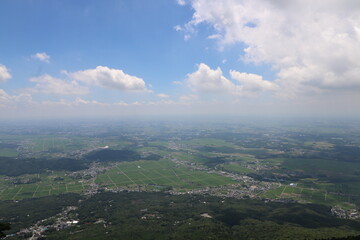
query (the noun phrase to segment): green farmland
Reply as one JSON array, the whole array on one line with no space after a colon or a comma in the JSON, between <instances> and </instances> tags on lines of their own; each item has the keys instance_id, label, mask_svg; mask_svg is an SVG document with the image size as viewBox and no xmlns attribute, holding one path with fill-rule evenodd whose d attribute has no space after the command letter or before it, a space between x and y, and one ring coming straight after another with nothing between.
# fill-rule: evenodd
<instances>
[{"instance_id":1,"label":"green farmland","mask_svg":"<svg viewBox=\"0 0 360 240\"><path fill-rule=\"evenodd\" d=\"M97 176L95 182L110 189L124 188L127 189L137 189L140 187L144 190L159 190L171 187L177 190L182 191L194 189L200 189L209 186L218 186L235 183L235 181L226 177L214 174L210 174L204 171L193 170L183 167L176 166L174 163L168 160L163 160L159 161L146 161L126 162L117 164L106 172ZM39 178L38 182L27 184L14 184L9 180L0 179L0 200L20 200L28 198L41 197L66 193L80 193L87 189L92 180L88 181L73 179L60 172L49 174L37 174L24 176L27 178ZM54 177L62 177L61 181L54 181Z\"/></svg>"},{"instance_id":2,"label":"green farmland","mask_svg":"<svg viewBox=\"0 0 360 240\"><path fill-rule=\"evenodd\" d=\"M316 188L311 188L305 187L300 184L296 186L283 185L275 189L268 191L261 196L265 198L276 199L290 199L305 203L313 203L326 205L331 206L335 205L339 205L347 209L351 204L352 196L344 194L343 195L338 192L331 192L324 188L320 188L322 185L316 185Z\"/></svg>"},{"instance_id":3,"label":"green farmland","mask_svg":"<svg viewBox=\"0 0 360 240\"><path fill-rule=\"evenodd\" d=\"M144 186L149 189L153 188L170 187L179 190L187 190L201 188L208 186L219 186L233 183L236 182L229 178L214 174L210 174L206 172L202 171L191 170L187 168L178 166L171 162L166 160L162 160L160 161L140 161L129 163L120 163L105 173L98 176L96 183L104 185L110 188L127 187L132 188L138 186Z\"/></svg>"},{"instance_id":4,"label":"green farmland","mask_svg":"<svg viewBox=\"0 0 360 240\"><path fill-rule=\"evenodd\" d=\"M74 180L61 174L59 175L63 177L63 181L54 181L52 176L43 174L38 176L42 179L38 182L29 184L13 184L8 181L0 180L0 200L20 200L28 198L41 197L60 194L73 192L74 193L79 193L84 191L88 186L79 181ZM33 177L31 174L29 177Z\"/></svg>"},{"instance_id":5,"label":"green farmland","mask_svg":"<svg viewBox=\"0 0 360 240\"><path fill-rule=\"evenodd\" d=\"M247 174L252 172L254 171L250 169L242 166L238 164L234 163L229 163L231 164L225 164L221 165L221 168L227 171L232 172L243 174Z\"/></svg>"}]
</instances>

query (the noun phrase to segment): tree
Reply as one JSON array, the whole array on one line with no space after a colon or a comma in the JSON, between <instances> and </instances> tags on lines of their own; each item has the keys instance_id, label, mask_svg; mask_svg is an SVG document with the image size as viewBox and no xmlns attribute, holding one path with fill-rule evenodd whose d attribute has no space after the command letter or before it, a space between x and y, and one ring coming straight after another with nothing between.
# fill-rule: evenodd
<instances>
[{"instance_id":1,"label":"tree","mask_svg":"<svg viewBox=\"0 0 360 240\"><path fill-rule=\"evenodd\" d=\"M12 229L11 228L9 223L0 223L0 236L1 238L6 236L4 232L4 231Z\"/></svg>"}]
</instances>

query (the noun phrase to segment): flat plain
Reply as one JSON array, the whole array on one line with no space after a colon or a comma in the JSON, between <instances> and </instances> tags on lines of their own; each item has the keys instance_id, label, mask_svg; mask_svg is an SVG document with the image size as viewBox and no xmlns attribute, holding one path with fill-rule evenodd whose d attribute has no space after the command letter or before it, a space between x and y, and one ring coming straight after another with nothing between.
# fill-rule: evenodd
<instances>
[{"instance_id":1,"label":"flat plain","mask_svg":"<svg viewBox=\"0 0 360 240\"><path fill-rule=\"evenodd\" d=\"M201 188L208 186L217 186L235 183L232 179L215 174L211 174L204 171L200 171L187 168L180 166L176 166L176 164L168 160L162 160L158 161L139 161L128 163L120 163L105 173L98 176L96 182L97 183L112 188L124 187L145 186L149 188L154 188L171 187L179 190L183 190Z\"/></svg>"}]
</instances>

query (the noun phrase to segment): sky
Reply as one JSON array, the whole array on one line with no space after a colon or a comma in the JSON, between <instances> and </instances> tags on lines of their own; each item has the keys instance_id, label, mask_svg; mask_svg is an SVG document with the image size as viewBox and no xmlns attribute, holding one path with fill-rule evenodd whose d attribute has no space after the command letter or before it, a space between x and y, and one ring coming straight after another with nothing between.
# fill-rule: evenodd
<instances>
[{"instance_id":1,"label":"sky","mask_svg":"<svg viewBox=\"0 0 360 240\"><path fill-rule=\"evenodd\" d=\"M180 116L313 116L360 117L360 0L329 0L325 1L301 0L163 0L0 0L0 119L54 118L63 117Z\"/></svg>"}]
</instances>

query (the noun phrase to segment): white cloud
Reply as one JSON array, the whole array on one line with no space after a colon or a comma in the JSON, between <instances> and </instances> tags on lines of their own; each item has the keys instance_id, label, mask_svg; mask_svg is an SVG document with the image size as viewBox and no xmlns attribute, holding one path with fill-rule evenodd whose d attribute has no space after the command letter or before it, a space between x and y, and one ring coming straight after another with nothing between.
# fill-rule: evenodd
<instances>
[{"instance_id":1,"label":"white cloud","mask_svg":"<svg viewBox=\"0 0 360 240\"><path fill-rule=\"evenodd\" d=\"M7 93L2 89L0 89L0 107L7 107L22 106L27 105L32 102L32 98L31 95L22 93L23 94L17 95L10 95Z\"/></svg>"},{"instance_id":2,"label":"white cloud","mask_svg":"<svg viewBox=\"0 0 360 240\"><path fill-rule=\"evenodd\" d=\"M121 70L117 69L112 69L105 66L99 66L94 69L89 69L68 74L70 77L77 81L83 82L89 85L94 85L103 87L111 89L115 89L119 90L128 91L149 92L143 79L133 76L126 74Z\"/></svg>"},{"instance_id":3,"label":"white cloud","mask_svg":"<svg viewBox=\"0 0 360 240\"><path fill-rule=\"evenodd\" d=\"M105 67L99 66L94 69L91 69L70 73L64 70L60 73L67 75L70 80L60 79L47 74L29 79L30 82L36 83L35 87L24 89L23 93L39 93L61 95L82 95L90 93L89 86L98 86L115 89L122 90L144 92L153 92L147 89L143 80L139 78L125 74L122 70L112 69ZM82 83L86 85L81 85Z\"/></svg>"},{"instance_id":4,"label":"white cloud","mask_svg":"<svg viewBox=\"0 0 360 240\"><path fill-rule=\"evenodd\" d=\"M47 107L51 106L55 108L59 107L60 106L72 107L74 109L81 109L81 107L87 107L91 110L92 106L93 107L110 106L111 104L99 102L95 100L86 100L79 97L77 97L73 100L68 100L62 99L55 101L49 101L33 102L33 107Z\"/></svg>"},{"instance_id":5,"label":"white cloud","mask_svg":"<svg viewBox=\"0 0 360 240\"><path fill-rule=\"evenodd\" d=\"M214 35L210 35L209 34L208 39L221 39L222 36L219 34L212 34Z\"/></svg>"},{"instance_id":6,"label":"white cloud","mask_svg":"<svg viewBox=\"0 0 360 240\"><path fill-rule=\"evenodd\" d=\"M191 37L191 35L189 34L185 34L184 37L185 42L186 41L190 39Z\"/></svg>"},{"instance_id":7,"label":"white cloud","mask_svg":"<svg viewBox=\"0 0 360 240\"><path fill-rule=\"evenodd\" d=\"M75 103L80 104L88 104L91 102L86 100L85 100L79 97L78 96L75 100Z\"/></svg>"},{"instance_id":8,"label":"white cloud","mask_svg":"<svg viewBox=\"0 0 360 240\"><path fill-rule=\"evenodd\" d=\"M44 62L49 63L50 61L50 56L48 55L44 52L40 53L37 53L33 55L32 54L32 58L34 58Z\"/></svg>"},{"instance_id":9,"label":"white cloud","mask_svg":"<svg viewBox=\"0 0 360 240\"><path fill-rule=\"evenodd\" d=\"M25 90L32 93L58 94L56 95L81 95L89 93L89 89L87 87L81 86L75 81L67 81L47 75L41 75L43 76L35 77L31 78L30 81L36 83L35 87L27 89Z\"/></svg>"},{"instance_id":10,"label":"white cloud","mask_svg":"<svg viewBox=\"0 0 360 240\"><path fill-rule=\"evenodd\" d=\"M186 1L184 0L177 0L177 3L182 6L186 5Z\"/></svg>"},{"instance_id":11,"label":"white cloud","mask_svg":"<svg viewBox=\"0 0 360 240\"><path fill-rule=\"evenodd\" d=\"M159 97L162 98L169 98L169 95L161 93L160 93L156 95Z\"/></svg>"},{"instance_id":12,"label":"white cloud","mask_svg":"<svg viewBox=\"0 0 360 240\"><path fill-rule=\"evenodd\" d=\"M270 91L277 90L278 86L274 83L270 81L264 80L262 76L256 74L248 73L242 73L237 71L231 70L230 73L231 78L236 80L241 84L243 92L244 91Z\"/></svg>"},{"instance_id":13,"label":"white cloud","mask_svg":"<svg viewBox=\"0 0 360 240\"><path fill-rule=\"evenodd\" d=\"M99 102L95 100L85 100L79 97L78 97L74 100L76 101L70 102L70 105L76 105L74 106L81 105L96 105L105 106L110 104L108 104Z\"/></svg>"},{"instance_id":14,"label":"white cloud","mask_svg":"<svg viewBox=\"0 0 360 240\"><path fill-rule=\"evenodd\" d=\"M233 91L237 88L233 83L224 77L222 72L219 67L215 70L210 69L210 67L203 63L200 63L197 71L187 75L186 82L190 89L195 92L214 93L228 93Z\"/></svg>"},{"instance_id":15,"label":"white cloud","mask_svg":"<svg viewBox=\"0 0 360 240\"><path fill-rule=\"evenodd\" d=\"M243 73L232 70L231 69L230 74L231 78L237 81L237 84L224 77L223 73L219 66L215 71L205 64L201 63L198 67L198 70L193 73L188 74L187 78L185 82L191 90L195 92L210 93L222 93L236 95L246 95L253 94L257 92L268 91L273 91L278 89L278 85L273 82L269 81L263 79L262 76L250 73Z\"/></svg>"},{"instance_id":16,"label":"white cloud","mask_svg":"<svg viewBox=\"0 0 360 240\"><path fill-rule=\"evenodd\" d=\"M277 83L291 95L311 90L352 89L360 87L360 0L331 0L327 1L299 0L288 1L278 0L192 0L191 4L195 12L191 21L179 29L188 30L185 34L192 34L195 27L202 23L206 23L214 27L214 34L218 39L220 46L225 46L240 42L247 46L238 53L243 55L243 61L255 63L266 63L271 65L278 73Z\"/></svg>"},{"instance_id":17,"label":"white cloud","mask_svg":"<svg viewBox=\"0 0 360 240\"><path fill-rule=\"evenodd\" d=\"M181 85L184 84L180 81L173 81L172 83L176 85Z\"/></svg>"},{"instance_id":18,"label":"white cloud","mask_svg":"<svg viewBox=\"0 0 360 240\"><path fill-rule=\"evenodd\" d=\"M175 27L174 25L174 29L177 31L182 31L183 30L181 26L180 25L176 25Z\"/></svg>"},{"instance_id":19,"label":"white cloud","mask_svg":"<svg viewBox=\"0 0 360 240\"><path fill-rule=\"evenodd\" d=\"M2 89L0 89L0 105L3 105L4 101L5 102L9 99L9 95Z\"/></svg>"},{"instance_id":20,"label":"white cloud","mask_svg":"<svg viewBox=\"0 0 360 240\"><path fill-rule=\"evenodd\" d=\"M4 82L12 77L10 73L9 74L9 70L6 67L6 66L0 64L0 83Z\"/></svg>"},{"instance_id":21,"label":"white cloud","mask_svg":"<svg viewBox=\"0 0 360 240\"><path fill-rule=\"evenodd\" d=\"M114 103L114 105L123 106L129 106L129 104L123 101L119 101L121 102Z\"/></svg>"}]
</instances>

